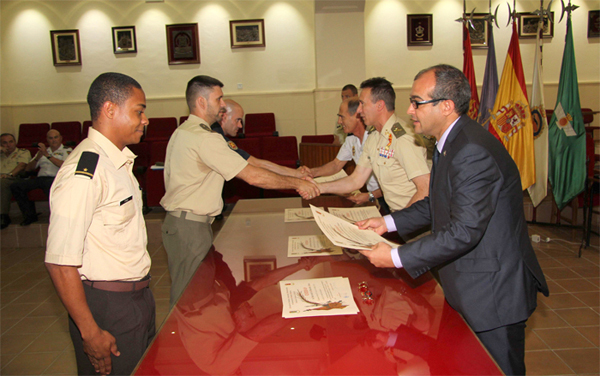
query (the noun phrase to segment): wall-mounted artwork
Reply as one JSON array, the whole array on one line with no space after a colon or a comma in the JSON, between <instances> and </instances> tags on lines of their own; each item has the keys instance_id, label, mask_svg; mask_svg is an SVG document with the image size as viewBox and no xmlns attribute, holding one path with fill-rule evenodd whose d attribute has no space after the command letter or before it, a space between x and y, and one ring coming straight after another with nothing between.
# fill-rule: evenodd
<instances>
[{"instance_id":1,"label":"wall-mounted artwork","mask_svg":"<svg viewBox=\"0 0 600 376\"><path fill-rule=\"evenodd\" d=\"M518 13L518 28L519 38L536 38L539 16L535 14L531 13ZM554 31L554 23L549 20L546 15L544 18L543 34L543 38L552 38ZM554 12L551 12L552 19L554 19Z\"/></svg>"},{"instance_id":2,"label":"wall-mounted artwork","mask_svg":"<svg viewBox=\"0 0 600 376\"><path fill-rule=\"evenodd\" d=\"M124 27L112 27L113 49L115 54L133 53L137 53L137 47L135 30L135 26L126 26Z\"/></svg>"},{"instance_id":3,"label":"wall-mounted artwork","mask_svg":"<svg viewBox=\"0 0 600 376\"><path fill-rule=\"evenodd\" d=\"M472 49L484 49L488 48L488 22L487 18L488 14L484 13L474 13L470 23L467 23L467 29L468 29L471 42ZM471 16L466 13L465 17L469 18Z\"/></svg>"},{"instance_id":4,"label":"wall-mounted artwork","mask_svg":"<svg viewBox=\"0 0 600 376\"><path fill-rule=\"evenodd\" d=\"M407 15L407 46L433 46L433 14L415 14L413 15Z\"/></svg>"},{"instance_id":5,"label":"wall-mounted artwork","mask_svg":"<svg viewBox=\"0 0 600 376\"><path fill-rule=\"evenodd\" d=\"M588 38L595 38L600 37L600 10L591 10L588 14Z\"/></svg>"},{"instance_id":6,"label":"wall-mounted artwork","mask_svg":"<svg viewBox=\"0 0 600 376\"><path fill-rule=\"evenodd\" d=\"M168 56L169 65L184 64L200 64L200 56L198 32L198 25L196 22L191 24L182 24L166 25Z\"/></svg>"},{"instance_id":7,"label":"wall-mounted artwork","mask_svg":"<svg viewBox=\"0 0 600 376\"><path fill-rule=\"evenodd\" d=\"M230 21L230 30L231 48L265 47L264 19L255 19L253 20L234 20Z\"/></svg>"},{"instance_id":8,"label":"wall-mounted artwork","mask_svg":"<svg viewBox=\"0 0 600 376\"><path fill-rule=\"evenodd\" d=\"M52 46L53 62L55 66L82 65L79 35L79 31L75 29L73 30L56 30L50 31Z\"/></svg>"}]
</instances>

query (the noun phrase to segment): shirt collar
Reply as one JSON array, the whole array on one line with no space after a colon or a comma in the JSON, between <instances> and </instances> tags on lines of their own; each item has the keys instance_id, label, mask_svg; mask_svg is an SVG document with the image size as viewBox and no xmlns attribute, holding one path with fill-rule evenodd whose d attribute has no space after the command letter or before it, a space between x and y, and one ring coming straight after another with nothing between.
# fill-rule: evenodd
<instances>
[{"instance_id":1,"label":"shirt collar","mask_svg":"<svg viewBox=\"0 0 600 376\"><path fill-rule=\"evenodd\" d=\"M129 148L125 147L122 151L117 148L112 142L101 133L96 130L92 127L90 127L88 137L93 141L100 146L100 147L106 154L109 159L114 165L118 169L125 165L128 161L132 163L136 156Z\"/></svg>"},{"instance_id":2,"label":"shirt collar","mask_svg":"<svg viewBox=\"0 0 600 376\"><path fill-rule=\"evenodd\" d=\"M443 134L439 141L436 143L436 147L440 153L442 152L444 145L449 134L458 120L461 118L459 116L446 130Z\"/></svg>"}]
</instances>

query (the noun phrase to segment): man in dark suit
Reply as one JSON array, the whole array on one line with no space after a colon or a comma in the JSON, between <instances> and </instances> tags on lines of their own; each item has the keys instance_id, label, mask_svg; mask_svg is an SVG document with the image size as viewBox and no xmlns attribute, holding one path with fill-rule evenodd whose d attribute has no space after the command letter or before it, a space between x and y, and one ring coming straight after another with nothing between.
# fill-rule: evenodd
<instances>
[{"instance_id":1,"label":"man in dark suit","mask_svg":"<svg viewBox=\"0 0 600 376\"><path fill-rule=\"evenodd\" d=\"M377 244L370 250L361 251L377 267L403 267L414 278L436 267L448 303L462 315L506 374L525 374L524 354L525 322L536 308L538 290L547 296L549 292L545 279L530 242L524 215L520 175L515 163L502 144L478 124L466 115L469 107L470 91L469 83L461 71L448 65L439 65L421 71L416 77L412 87L408 112L414 123L416 133L434 136L437 141L431 178L429 196L408 208L385 217L366 220L358 223L361 228L371 228L380 234L396 230L402 236L427 225L431 225L431 234L394 250L384 243Z\"/></svg>"}]
</instances>

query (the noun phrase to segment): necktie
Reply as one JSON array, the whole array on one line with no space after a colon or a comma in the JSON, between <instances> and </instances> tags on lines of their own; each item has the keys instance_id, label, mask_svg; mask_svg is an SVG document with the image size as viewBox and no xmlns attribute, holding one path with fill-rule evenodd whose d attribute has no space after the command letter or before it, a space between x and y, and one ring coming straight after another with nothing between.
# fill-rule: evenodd
<instances>
[{"instance_id":1,"label":"necktie","mask_svg":"<svg viewBox=\"0 0 600 376\"><path fill-rule=\"evenodd\" d=\"M434 149L433 158L432 156L433 168L434 166L434 169L438 162L440 153L439 152L437 146L435 146Z\"/></svg>"}]
</instances>

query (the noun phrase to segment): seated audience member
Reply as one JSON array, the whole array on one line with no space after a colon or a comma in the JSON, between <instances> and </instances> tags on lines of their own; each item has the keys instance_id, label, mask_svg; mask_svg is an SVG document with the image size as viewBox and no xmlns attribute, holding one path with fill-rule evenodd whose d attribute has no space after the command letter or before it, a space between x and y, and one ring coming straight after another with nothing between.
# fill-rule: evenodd
<instances>
[{"instance_id":1,"label":"seated audience member","mask_svg":"<svg viewBox=\"0 0 600 376\"><path fill-rule=\"evenodd\" d=\"M353 98L358 98L358 91L355 85L351 84L346 84L342 89L341 93L341 97L342 101L347 101ZM341 126L339 122L337 122L333 132L334 136L334 145L340 145L344 143L346 138L347 133L345 133Z\"/></svg>"},{"instance_id":2,"label":"seated audience member","mask_svg":"<svg viewBox=\"0 0 600 376\"><path fill-rule=\"evenodd\" d=\"M338 118L338 122L347 136L346 140L340 149L335 159L322 166L310 169L310 176L315 177L333 175L341 170L345 166L348 161L353 160L357 165L363 150L363 146L369 135L362 120L357 112L360 102L356 99L351 99L342 101L339 109ZM369 201L374 202L376 198L386 213L390 211L383 198L382 193L375 176L371 173L367 182L367 188L368 192L347 196L348 199L358 204L362 204Z\"/></svg>"},{"instance_id":3,"label":"seated audience member","mask_svg":"<svg viewBox=\"0 0 600 376\"><path fill-rule=\"evenodd\" d=\"M361 188L365 184L371 173L375 174L386 201L392 211L401 210L415 202L429 195L429 168L426 160L427 150L423 145L420 138L416 138L412 129L395 114L395 93L390 82L383 78L377 77L366 80L361 84L360 103L357 112L367 127L373 127L369 131L370 135L364 144L361 156L353 173L348 177L331 182L317 184L321 194L328 193L345 194Z\"/></svg>"},{"instance_id":4,"label":"seated audience member","mask_svg":"<svg viewBox=\"0 0 600 376\"><path fill-rule=\"evenodd\" d=\"M254 157L245 151L237 147L234 142L230 140L227 136L236 137L237 133L243 126L244 109L238 103L229 99L224 100L226 106L225 111L222 111L220 116L217 121L211 125L211 129L221 134L231 149L237 153L251 165L265 169L283 176L289 176L299 178L307 177L308 169L301 167L297 169L293 169L265 160Z\"/></svg>"},{"instance_id":5,"label":"seated audience member","mask_svg":"<svg viewBox=\"0 0 600 376\"><path fill-rule=\"evenodd\" d=\"M0 142L1 146L0 159L1 166L0 171L0 180L1 186L0 191L1 221L0 230L9 226L11 222L9 215L10 207L10 202L12 194L9 186L19 180L19 175L25 168L31 157L29 150L16 148L16 140L13 134L5 133L0 135Z\"/></svg>"},{"instance_id":6,"label":"seated audience member","mask_svg":"<svg viewBox=\"0 0 600 376\"><path fill-rule=\"evenodd\" d=\"M37 221L38 219L34 202L31 202L28 198L28 192L39 188L43 190L45 195L49 196L51 186L60 167L72 149L66 148L62 145L62 136L57 130L51 129L47 134L48 148L42 143L38 143L39 150L33 159L29 162L25 168L26 172L33 171L39 167L40 169L36 178L19 180L11 185L10 189L23 215L23 220L20 226L27 226Z\"/></svg>"}]
</instances>

